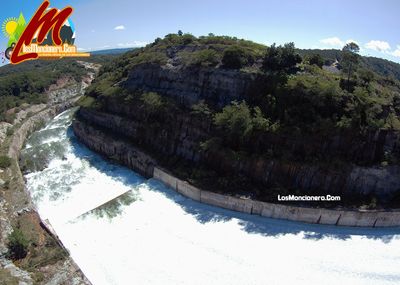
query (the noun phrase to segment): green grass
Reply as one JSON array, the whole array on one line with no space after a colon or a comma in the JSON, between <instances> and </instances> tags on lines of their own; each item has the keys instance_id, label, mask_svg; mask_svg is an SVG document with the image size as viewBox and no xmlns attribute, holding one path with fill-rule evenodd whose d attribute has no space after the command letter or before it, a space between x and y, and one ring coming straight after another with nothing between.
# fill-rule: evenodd
<instances>
[{"instance_id":1,"label":"green grass","mask_svg":"<svg viewBox=\"0 0 400 285\"><path fill-rule=\"evenodd\" d=\"M88 108L92 106L95 102L96 101L95 98L86 96L82 97L77 101L79 102L77 102L79 106L83 107L87 107Z\"/></svg>"}]
</instances>

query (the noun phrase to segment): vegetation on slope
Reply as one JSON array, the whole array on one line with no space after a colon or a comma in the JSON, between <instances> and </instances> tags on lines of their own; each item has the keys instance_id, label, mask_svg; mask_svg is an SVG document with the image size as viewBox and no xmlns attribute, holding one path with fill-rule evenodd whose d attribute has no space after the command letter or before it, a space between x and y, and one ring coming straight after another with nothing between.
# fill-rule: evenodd
<instances>
[{"instance_id":1,"label":"vegetation on slope","mask_svg":"<svg viewBox=\"0 0 400 285\"><path fill-rule=\"evenodd\" d=\"M0 67L0 121L12 121L12 116L7 115L7 110L27 104L38 104L47 102L47 98L45 92L47 88L61 78L69 77L79 81L87 72L83 66L78 63L76 59L64 59L60 60L38 60L25 62L17 65L8 65ZM103 64L109 61L117 55L101 55L95 55L89 58L85 59L85 61Z\"/></svg>"},{"instance_id":2,"label":"vegetation on slope","mask_svg":"<svg viewBox=\"0 0 400 285\"><path fill-rule=\"evenodd\" d=\"M281 142L301 140L317 140L322 137L331 137L343 133L361 137L378 130L400 131L400 82L393 77L366 64L370 59L359 56L355 46L346 47L343 51L311 52L297 50L291 42L282 46L273 45L269 47L248 41L230 37L211 35L197 38L189 34L170 34L141 49L126 53L101 69L99 76L88 90L87 95L81 102L84 107L102 109L104 98L112 97L143 112L146 120L141 121L143 128L149 129L154 133L160 132L163 122L170 122L169 117L181 114L200 117L203 122L209 122L211 126L210 137L199 143L200 151L209 151L233 157L233 161L240 161L244 158L263 157L322 166L328 165L340 169L346 164L370 165L377 162L365 161L361 158L341 156L333 159L325 152L294 150L291 144L276 143ZM166 67L187 68L204 68L254 74L255 78L250 94L243 94L243 98L220 108L205 100L200 101L189 108L183 106L160 94L124 89L122 83L132 69L141 64L152 64ZM235 176L224 176L207 167L199 167L188 164L176 165L176 169L183 169L184 176L203 181L208 180L221 189L229 191L233 189L257 187L246 178ZM387 153L381 165L398 164L399 160L398 154ZM332 72L321 67L325 64L332 64L338 59L339 72ZM272 195L286 192L277 185L278 192L271 191Z\"/></svg>"},{"instance_id":3,"label":"vegetation on slope","mask_svg":"<svg viewBox=\"0 0 400 285\"><path fill-rule=\"evenodd\" d=\"M9 252L8 253L13 260L18 260L23 258L27 255L28 247L29 244L28 241L20 229L16 228L14 228L12 232L9 234L8 239L8 244L7 244Z\"/></svg>"},{"instance_id":4,"label":"vegetation on slope","mask_svg":"<svg viewBox=\"0 0 400 285\"><path fill-rule=\"evenodd\" d=\"M6 257L12 259L18 267L29 272L34 284L42 284L51 279L55 271L61 268L65 269L64 261L68 254L46 230L41 226L39 217L35 211L21 211L16 215L16 209L25 209L29 201L20 172L18 161L7 156L13 137L13 131L18 129L21 124L14 124L14 126L7 129L5 138L0 145L0 200L5 201L4 210L1 214L1 219L5 219L6 223L10 222L14 229L7 237L5 241L8 248ZM46 61L42 60L30 61L17 65L8 65L0 67L0 122L6 120L10 122L14 120L15 113L31 104L43 103L47 102L46 90L59 79L74 79L80 82L88 73L84 66L78 64L76 59L64 59L53 61ZM7 270L0 270L0 284L18 284L18 278L12 278ZM103 63L108 61L113 57L106 55L99 55L84 60L96 63ZM11 108L15 109L7 112Z\"/></svg>"},{"instance_id":5,"label":"vegetation on slope","mask_svg":"<svg viewBox=\"0 0 400 285\"><path fill-rule=\"evenodd\" d=\"M94 97L109 96L129 97L127 90L123 90L118 84L125 79L129 72L135 65L153 63L163 65L170 64L180 66L197 65L222 69L233 69L260 74L262 78L249 98L245 98L250 108L258 107L262 115L274 124L278 124L281 130L286 130L311 133L349 128L359 131L382 128L389 129L400 129L398 117L400 113L400 82L392 78L382 76L369 69L363 67L363 58L354 53L349 53L356 59L350 73L343 58L340 63L344 72L337 74L320 69L322 56L301 58L292 44L268 47L248 41L229 37L212 35L197 38L189 34L171 34L162 39L157 39L145 48L129 52L101 69L99 76L88 90L88 94ZM214 114L221 111L210 106ZM347 53L339 52L342 57Z\"/></svg>"},{"instance_id":6,"label":"vegetation on slope","mask_svg":"<svg viewBox=\"0 0 400 285\"><path fill-rule=\"evenodd\" d=\"M59 61L33 61L14 66L8 65L0 68L0 121L3 121L7 119L6 111L15 107L19 107L25 103L34 104L46 103L47 99L45 94L45 90L59 79L68 76L73 78L80 79L86 73L83 67L79 65L76 61L70 60L63 60Z\"/></svg>"},{"instance_id":7,"label":"vegetation on slope","mask_svg":"<svg viewBox=\"0 0 400 285\"><path fill-rule=\"evenodd\" d=\"M390 79L400 80L400 64L385 59L367 56L362 56L364 57L360 57L360 68L369 70L381 76L386 77ZM306 58L314 55L318 55L322 58L325 65L330 65L337 61L341 62L342 56L341 50L333 49L303 49L305 50L298 49L297 52L304 58Z\"/></svg>"}]
</instances>

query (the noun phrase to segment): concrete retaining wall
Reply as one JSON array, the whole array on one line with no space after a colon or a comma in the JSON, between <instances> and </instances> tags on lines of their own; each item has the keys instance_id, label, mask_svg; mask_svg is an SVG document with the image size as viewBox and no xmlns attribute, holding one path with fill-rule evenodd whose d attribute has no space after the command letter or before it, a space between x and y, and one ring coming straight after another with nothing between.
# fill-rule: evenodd
<instances>
[{"instance_id":1,"label":"concrete retaining wall","mask_svg":"<svg viewBox=\"0 0 400 285\"><path fill-rule=\"evenodd\" d=\"M169 174L165 171L157 167L154 167L153 177L161 181L183 195L194 200L211 205L249 214L258 215L270 218L283 219L294 221L320 224L346 226L365 227L377 227L400 226L400 211L353 211L298 207L255 201L248 199L242 199L201 190Z\"/></svg>"},{"instance_id":2,"label":"concrete retaining wall","mask_svg":"<svg viewBox=\"0 0 400 285\"><path fill-rule=\"evenodd\" d=\"M121 141L116 141L114 137L77 119L73 124L74 131L78 138L90 148L98 152L114 159L147 177L154 177L181 194L196 201L240 212L272 218L310 223L332 225L366 227L377 227L400 226L400 211L357 211L335 210L316 208L298 207L237 198L199 189L177 178L156 166L158 164L152 158L137 148L133 147L129 142Z\"/></svg>"}]
</instances>

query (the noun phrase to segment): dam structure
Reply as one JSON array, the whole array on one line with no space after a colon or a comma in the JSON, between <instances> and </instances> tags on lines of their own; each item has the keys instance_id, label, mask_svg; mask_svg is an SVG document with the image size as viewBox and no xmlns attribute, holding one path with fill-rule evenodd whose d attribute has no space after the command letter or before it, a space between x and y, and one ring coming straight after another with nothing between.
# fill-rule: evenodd
<instances>
[{"instance_id":1,"label":"dam structure","mask_svg":"<svg viewBox=\"0 0 400 285\"><path fill-rule=\"evenodd\" d=\"M21 165L24 171L28 189L42 219L49 221L62 242L91 283L95 285L116 284L120 285L143 284L284 284L400 284L400 228L359 228L330 225L316 225L263 217L229 210L199 202L182 195L173 188L153 178L148 179L129 169L114 163L93 152L80 143L71 127L74 110L68 110L56 117L43 128L30 136L21 154Z\"/></svg>"}]
</instances>

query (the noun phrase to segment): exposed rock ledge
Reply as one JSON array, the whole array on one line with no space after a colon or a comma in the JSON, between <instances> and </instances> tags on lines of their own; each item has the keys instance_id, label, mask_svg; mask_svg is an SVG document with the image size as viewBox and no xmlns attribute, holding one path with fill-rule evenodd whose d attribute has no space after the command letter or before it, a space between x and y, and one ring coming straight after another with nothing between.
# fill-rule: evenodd
<instances>
[{"instance_id":1,"label":"exposed rock ledge","mask_svg":"<svg viewBox=\"0 0 400 285\"><path fill-rule=\"evenodd\" d=\"M379 227L400 226L400 211L362 211L332 210L317 208L313 208L297 207L263 202L232 197L201 190L189 184L174 177L156 166L156 161L126 141L121 140L117 141L111 136L104 132L87 124L83 121L75 120L73 123L73 129L77 137L86 145L93 150L117 161L148 177L153 177L163 182L183 195L195 200L212 205L250 214L260 215L266 217L319 224L347 226L374 227Z\"/></svg>"},{"instance_id":2,"label":"exposed rock ledge","mask_svg":"<svg viewBox=\"0 0 400 285\"><path fill-rule=\"evenodd\" d=\"M0 237L0 267L4 268L10 274L11 278L16 278L20 284L37 284L31 279L31 274L19 268L3 255L8 250L5 243L7 235L12 231L11 221L18 220L18 216L29 215L33 221L34 226L40 231L44 231L51 235L58 243L60 247L64 248L58 237L51 227L46 221L42 221L27 191L21 191L25 186L24 178L19 168L18 161L21 150L27 137L40 126L47 123L58 114L72 107L84 92L84 90L90 83L94 76L94 72L88 69L88 74L80 83L67 81L63 86L56 86L55 90L48 90L49 102L46 106L45 104L32 106L23 112L23 116L17 116L18 121L14 122L16 127L20 123L22 124L13 132L8 150L8 156L14 161L12 167L6 170L7 176L12 177L13 183L13 191L8 191L7 198L0 200L0 228L2 229ZM70 257L66 257L65 259L49 266L37 269L42 273L46 274L46 279L39 284L54 284L76 285L91 284L80 269ZM8 124L0 125L5 131L14 125ZM5 137L5 132L2 132L0 127L0 140L3 141ZM97 68L96 66L88 63L89 68ZM35 115L28 117L28 113L32 113Z\"/></svg>"},{"instance_id":3,"label":"exposed rock ledge","mask_svg":"<svg viewBox=\"0 0 400 285\"><path fill-rule=\"evenodd\" d=\"M37 129L38 125L46 124L47 123L58 114L72 107L78 99L78 96L63 103L52 106L34 115L28 119L14 132L8 153L9 157L18 162L20 152L27 137ZM67 257L62 263L58 265L52 270L54 274L47 284L84 284L91 285L90 281L86 278L80 269L70 257ZM15 195L24 195L28 203L17 203L13 204L7 203L7 211L15 216L19 215L23 213L28 213L33 216L36 220L40 221L40 217L27 192L26 191L22 192L16 190ZM23 279L24 284L33 284L28 273L13 265L9 260L2 258L0 260L0 264L7 265L5 268L9 268L10 272L13 272L20 280ZM40 226L57 240L58 244L65 249L55 232L52 229L46 222L41 221ZM24 185L24 178L18 166L13 176L18 185ZM7 226L3 234L6 236L11 230L10 224L8 222L2 226ZM5 250L5 246L1 244L2 251Z\"/></svg>"}]
</instances>

